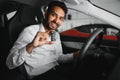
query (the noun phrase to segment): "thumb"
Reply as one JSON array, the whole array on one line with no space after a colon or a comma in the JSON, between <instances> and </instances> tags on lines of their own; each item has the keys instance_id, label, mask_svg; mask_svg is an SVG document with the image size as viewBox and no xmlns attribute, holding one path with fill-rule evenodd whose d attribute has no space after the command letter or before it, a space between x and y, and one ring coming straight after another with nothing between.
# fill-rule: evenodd
<instances>
[{"instance_id":1,"label":"thumb","mask_svg":"<svg viewBox=\"0 0 120 80\"><path fill-rule=\"evenodd\" d=\"M49 34L55 30L48 30L50 31L46 31L45 33Z\"/></svg>"},{"instance_id":2,"label":"thumb","mask_svg":"<svg viewBox=\"0 0 120 80\"><path fill-rule=\"evenodd\" d=\"M53 44L55 42L51 41L46 41L45 44Z\"/></svg>"}]
</instances>

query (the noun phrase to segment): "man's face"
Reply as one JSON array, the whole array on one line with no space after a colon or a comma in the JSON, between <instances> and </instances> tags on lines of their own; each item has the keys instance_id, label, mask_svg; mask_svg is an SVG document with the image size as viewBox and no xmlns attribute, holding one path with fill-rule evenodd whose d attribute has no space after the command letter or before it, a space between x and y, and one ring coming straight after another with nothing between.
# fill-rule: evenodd
<instances>
[{"instance_id":1,"label":"man's face","mask_svg":"<svg viewBox=\"0 0 120 80\"><path fill-rule=\"evenodd\" d=\"M62 23L64 20L65 13L64 13L63 9L58 6L56 6L52 8L50 12L46 14L46 19L47 23L46 27L48 28L49 26L49 29L54 30L58 28Z\"/></svg>"}]
</instances>

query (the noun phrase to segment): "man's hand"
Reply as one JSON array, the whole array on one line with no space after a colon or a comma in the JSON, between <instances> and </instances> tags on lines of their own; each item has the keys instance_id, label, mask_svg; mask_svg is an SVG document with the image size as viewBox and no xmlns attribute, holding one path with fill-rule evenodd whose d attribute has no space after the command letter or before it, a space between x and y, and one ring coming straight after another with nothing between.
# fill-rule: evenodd
<instances>
[{"instance_id":1,"label":"man's hand","mask_svg":"<svg viewBox=\"0 0 120 80\"><path fill-rule=\"evenodd\" d=\"M78 51L73 52L73 57L74 59L78 57L80 53L80 50L76 50Z\"/></svg>"},{"instance_id":2,"label":"man's hand","mask_svg":"<svg viewBox=\"0 0 120 80\"><path fill-rule=\"evenodd\" d=\"M32 49L46 44L53 44L53 42L51 41L47 41L47 37L48 38L51 31L43 32L38 31L35 37L32 42L27 45L26 48L27 52L30 53L32 52Z\"/></svg>"},{"instance_id":3,"label":"man's hand","mask_svg":"<svg viewBox=\"0 0 120 80\"><path fill-rule=\"evenodd\" d=\"M36 47L41 46L45 44L52 44L54 42L50 41L47 41L47 37L48 38L51 31L43 32L38 31L32 43L33 43L33 46Z\"/></svg>"}]
</instances>

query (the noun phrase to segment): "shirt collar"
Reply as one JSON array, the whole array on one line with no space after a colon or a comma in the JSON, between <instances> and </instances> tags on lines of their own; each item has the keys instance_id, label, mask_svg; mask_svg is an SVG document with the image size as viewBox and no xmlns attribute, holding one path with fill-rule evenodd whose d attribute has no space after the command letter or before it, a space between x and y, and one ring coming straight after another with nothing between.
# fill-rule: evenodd
<instances>
[{"instance_id":1,"label":"shirt collar","mask_svg":"<svg viewBox=\"0 0 120 80\"><path fill-rule=\"evenodd\" d=\"M39 28L40 26L39 30L42 32L45 32L45 28L44 28L43 24L40 24ZM51 37L52 36L48 37L48 41L51 41Z\"/></svg>"},{"instance_id":2,"label":"shirt collar","mask_svg":"<svg viewBox=\"0 0 120 80\"><path fill-rule=\"evenodd\" d=\"M45 29L43 25L44 24L40 24L40 28L39 28L41 32L45 32Z\"/></svg>"}]
</instances>

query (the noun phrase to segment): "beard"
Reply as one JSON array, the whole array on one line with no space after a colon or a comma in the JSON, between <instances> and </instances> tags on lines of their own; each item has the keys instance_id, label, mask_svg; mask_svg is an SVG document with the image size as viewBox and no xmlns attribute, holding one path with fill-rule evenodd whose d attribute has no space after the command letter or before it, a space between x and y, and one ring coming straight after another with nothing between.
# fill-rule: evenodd
<instances>
[{"instance_id":1,"label":"beard","mask_svg":"<svg viewBox=\"0 0 120 80\"><path fill-rule=\"evenodd\" d=\"M48 23L47 19L44 19L43 23L46 28L50 30L51 29L49 25L49 21Z\"/></svg>"},{"instance_id":2,"label":"beard","mask_svg":"<svg viewBox=\"0 0 120 80\"><path fill-rule=\"evenodd\" d=\"M47 18L46 20L45 18L44 23L45 27L50 30L55 30L60 26L54 21L48 22ZM54 24L55 27L53 27Z\"/></svg>"}]
</instances>

